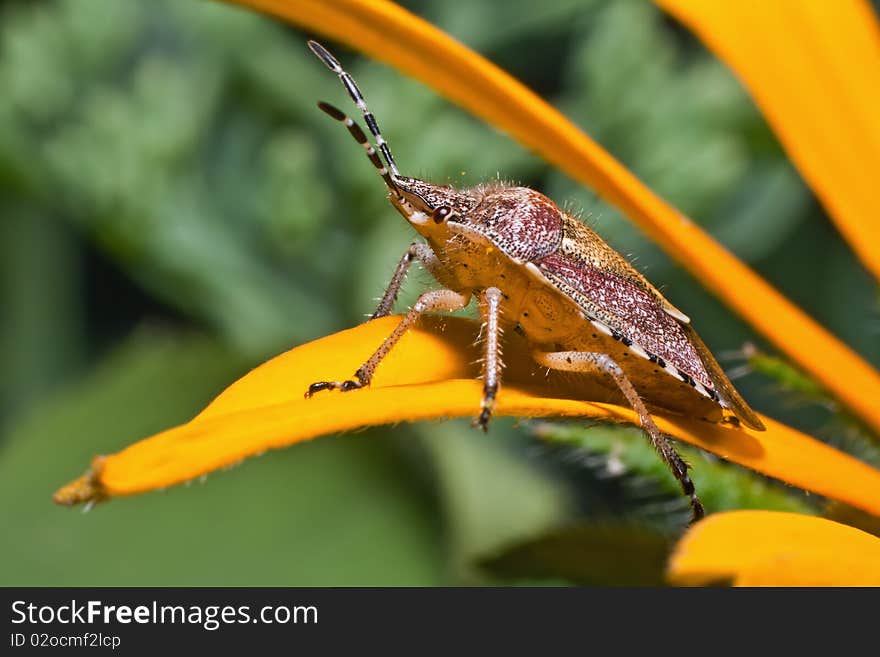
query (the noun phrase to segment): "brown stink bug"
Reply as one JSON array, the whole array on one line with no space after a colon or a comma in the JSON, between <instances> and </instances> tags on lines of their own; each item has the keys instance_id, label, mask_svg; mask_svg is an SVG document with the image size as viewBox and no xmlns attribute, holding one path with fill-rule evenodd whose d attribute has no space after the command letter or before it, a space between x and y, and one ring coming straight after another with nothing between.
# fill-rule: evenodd
<instances>
[{"instance_id":1,"label":"brown stink bug","mask_svg":"<svg viewBox=\"0 0 880 657\"><path fill-rule=\"evenodd\" d=\"M695 521L704 513L687 472L688 467L652 419L649 408L764 429L761 420L742 399L683 314L623 258L582 222L559 209L550 199L532 189L495 183L460 190L400 175L389 148L355 81L325 48L309 40L310 50L336 74L359 109L378 147L377 151L357 123L338 109L322 101L318 107L345 126L366 152L386 184L390 202L426 241L413 243L402 256L372 319L390 314L411 262L417 259L444 288L423 293L391 334L348 381L318 381L309 387L306 397L330 388L348 392L368 385L378 365L423 312L461 310L476 296L483 321L483 394L477 424L486 431L501 380L500 336L504 328L514 328L528 339L535 362L550 369L589 374L620 393L639 415L642 426L690 499Z\"/></svg>"}]
</instances>

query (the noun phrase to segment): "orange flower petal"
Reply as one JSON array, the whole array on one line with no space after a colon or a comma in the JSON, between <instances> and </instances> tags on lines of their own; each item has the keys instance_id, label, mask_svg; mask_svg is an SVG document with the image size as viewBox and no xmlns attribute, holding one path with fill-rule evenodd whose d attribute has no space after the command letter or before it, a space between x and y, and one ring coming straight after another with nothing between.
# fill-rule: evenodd
<instances>
[{"instance_id":1,"label":"orange flower petal","mask_svg":"<svg viewBox=\"0 0 880 657\"><path fill-rule=\"evenodd\" d=\"M880 432L880 374L688 219L649 190L636 177L562 115L512 77L433 26L393 3L376 0L225 0L272 14L302 27L340 40L425 82L450 99L502 129L616 205L703 284L876 430Z\"/></svg>"},{"instance_id":2,"label":"orange flower petal","mask_svg":"<svg viewBox=\"0 0 880 657\"><path fill-rule=\"evenodd\" d=\"M425 318L418 327L409 331L381 365L370 388L347 393L323 392L306 401L302 394L315 379L344 379L351 375L401 319L390 316L298 347L265 363L228 388L199 415L190 422L134 444L116 454L97 458L91 473L56 492L56 501L66 504L137 493L186 481L259 453L334 432L401 421L476 415L482 393L476 363L479 355L473 344L479 329L475 321L458 318ZM754 432L676 416L656 417L662 431L758 471L862 509L880 515L880 472L849 456L765 417L767 432ZM556 416L584 417L637 423L633 410L583 400L602 397L603 391L586 379L548 374L532 363L525 340L514 334L507 337L505 381L497 400L496 414L523 417Z\"/></svg>"},{"instance_id":3,"label":"orange flower petal","mask_svg":"<svg viewBox=\"0 0 880 657\"><path fill-rule=\"evenodd\" d=\"M788 513L764 511L735 511L712 515L691 528L679 543L670 561L668 577L674 584L699 585L731 580L738 586L880 586L880 539L863 531L825 519Z\"/></svg>"},{"instance_id":4,"label":"orange flower petal","mask_svg":"<svg viewBox=\"0 0 880 657\"><path fill-rule=\"evenodd\" d=\"M880 190L876 174L880 161L880 28L868 1L786 0L750 3L709 0L655 0L662 7L690 28L740 76L798 169L817 194L842 233L865 265L880 279Z\"/></svg>"}]
</instances>

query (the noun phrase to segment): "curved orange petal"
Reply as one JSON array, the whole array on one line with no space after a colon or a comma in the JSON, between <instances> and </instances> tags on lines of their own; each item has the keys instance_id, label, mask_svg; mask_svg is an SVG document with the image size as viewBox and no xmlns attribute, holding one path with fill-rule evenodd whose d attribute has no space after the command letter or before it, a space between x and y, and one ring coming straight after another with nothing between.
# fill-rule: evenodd
<instances>
[{"instance_id":1,"label":"curved orange petal","mask_svg":"<svg viewBox=\"0 0 880 657\"><path fill-rule=\"evenodd\" d=\"M673 584L698 585L731 580L738 586L880 586L880 539L858 529L825 519L782 512L760 511L735 511L711 515L688 531L677 546L669 564L668 577Z\"/></svg>"},{"instance_id":2,"label":"curved orange petal","mask_svg":"<svg viewBox=\"0 0 880 657\"><path fill-rule=\"evenodd\" d=\"M421 80L455 102L504 130L617 206L717 296L830 391L875 430L880 431L880 373L804 313L686 217L651 192L637 178L562 115L519 82L438 29L395 4L379 0L225 0L249 6L346 43Z\"/></svg>"},{"instance_id":3,"label":"curved orange petal","mask_svg":"<svg viewBox=\"0 0 880 657\"><path fill-rule=\"evenodd\" d=\"M880 161L880 26L868 1L778 0L771 2L746 3L711 0L655 0L658 4L689 27L740 76L796 166L816 193L841 232L867 268L880 278L880 186L876 183Z\"/></svg>"},{"instance_id":4,"label":"curved orange petal","mask_svg":"<svg viewBox=\"0 0 880 657\"><path fill-rule=\"evenodd\" d=\"M476 415L480 406L481 384L476 380L478 353L473 344L479 329L475 321L458 318L427 318L407 334L382 363L370 388L347 393L323 392L306 401L302 394L316 378L348 378L401 319L390 316L298 347L265 363L228 388L192 421L134 444L116 454L96 459L93 472L56 492L56 501L66 504L143 492L183 482L259 453L334 432L401 421ZM766 417L767 432L738 429L675 416L655 417L662 431L734 462L880 516L880 471ZM637 423L635 412L614 405L584 401L603 397L603 390L587 379L551 374L533 364L525 341L515 334L507 337L505 383L497 399L496 414L523 417L554 416L586 417Z\"/></svg>"}]
</instances>

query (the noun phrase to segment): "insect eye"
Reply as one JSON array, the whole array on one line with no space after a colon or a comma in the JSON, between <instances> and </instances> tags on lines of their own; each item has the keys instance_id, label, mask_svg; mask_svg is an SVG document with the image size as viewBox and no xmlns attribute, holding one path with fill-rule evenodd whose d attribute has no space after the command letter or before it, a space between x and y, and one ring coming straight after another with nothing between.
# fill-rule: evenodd
<instances>
[{"instance_id":1,"label":"insect eye","mask_svg":"<svg viewBox=\"0 0 880 657\"><path fill-rule=\"evenodd\" d=\"M446 220L452 213L452 209L447 206L440 206L433 211L432 216L435 223L439 224Z\"/></svg>"}]
</instances>

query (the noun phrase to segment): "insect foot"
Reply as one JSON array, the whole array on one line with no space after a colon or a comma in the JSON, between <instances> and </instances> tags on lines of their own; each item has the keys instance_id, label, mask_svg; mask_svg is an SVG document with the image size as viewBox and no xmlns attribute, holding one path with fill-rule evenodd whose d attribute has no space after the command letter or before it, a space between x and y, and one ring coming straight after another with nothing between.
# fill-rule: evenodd
<instances>
[{"instance_id":1,"label":"insect foot","mask_svg":"<svg viewBox=\"0 0 880 657\"><path fill-rule=\"evenodd\" d=\"M346 380L339 382L324 381L312 383L308 388L304 396L306 399L310 398L316 393L325 390L330 390L337 389L342 392L346 392L362 388L365 384L359 381L351 380Z\"/></svg>"},{"instance_id":2,"label":"insect foot","mask_svg":"<svg viewBox=\"0 0 880 657\"><path fill-rule=\"evenodd\" d=\"M478 417L472 422L472 426L480 428L484 433L488 432L488 425L491 418L492 411L491 408L484 406L481 411Z\"/></svg>"}]
</instances>

